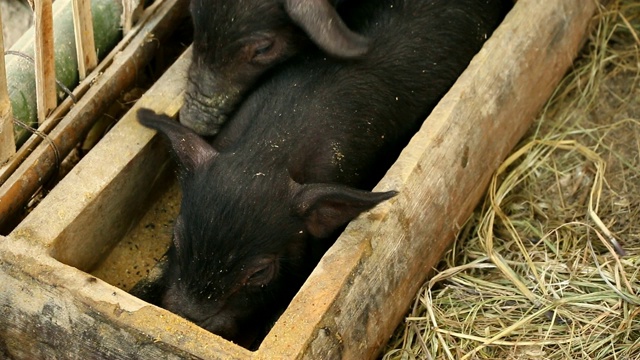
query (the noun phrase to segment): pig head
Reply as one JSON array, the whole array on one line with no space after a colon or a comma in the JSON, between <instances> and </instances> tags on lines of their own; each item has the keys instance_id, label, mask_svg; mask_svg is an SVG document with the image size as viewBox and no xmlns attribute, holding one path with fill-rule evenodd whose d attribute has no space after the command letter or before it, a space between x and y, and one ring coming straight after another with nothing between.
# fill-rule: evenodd
<instances>
[{"instance_id":1,"label":"pig head","mask_svg":"<svg viewBox=\"0 0 640 360\"><path fill-rule=\"evenodd\" d=\"M165 291L160 300L160 305L212 332L245 346L259 334L246 333L249 329L260 331L245 324L259 322L264 314L274 317L280 313L273 308L289 302L315 264L309 257L312 242L328 238L362 212L395 195L394 191L375 193L336 184L299 184L290 177L289 170L258 172L237 156L217 151L194 132L168 117L143 109L138 112L139 121L144 125L157 130L168 138L174 155L180 167L179 176L183 195L180 213L175 224L172 246L168 254L168 270L165 276Z\"/></svg>"},{"instance_id":2,"label":"pig head","mask_svg":"<svg viewBox=\"0 0 640 360\"><path fill-rule=\"evenodd\" d=\"M302 50L312 42L331 56L343 58L357 58L368 51L368 40L349 30L338 14L332 2L327 0L192 0L190 8L194 26L193 59L189 69L184 105L180 113L180 122L201 135L215 135L245 94L265 71Z\"/></svg>"}]
</instances>

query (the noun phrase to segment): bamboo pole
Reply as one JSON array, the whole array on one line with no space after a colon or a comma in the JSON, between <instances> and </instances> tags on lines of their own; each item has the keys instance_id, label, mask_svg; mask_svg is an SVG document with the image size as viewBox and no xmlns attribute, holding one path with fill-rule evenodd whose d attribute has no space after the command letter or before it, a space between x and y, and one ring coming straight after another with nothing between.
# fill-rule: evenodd
<instances>
[{"instance_id":1,"label":"bamboo pole","mask_svg":"<svg viewBox=\"0 0 640 360\"><path fill-rule=\"evenodd\" d=\"M91 12L90 0L73 0L72 5L73 15L74 31L76 43L76 49L78 62L79 80L84 80L87 74L97 66L97 55L95 49L95 45L93 31L93 20Z\"/></svg>"},{"instance_id":2,"label":"bamboo pole","mask_svg":"<svg viewBox=\"0 0 640 360\"><path fill-rule=\"evenodd\" d=\"M0 164L3 164L16 151L13 133L13 126L11 106L8 94L4 56L0 56ZM2 31L0 31L0 52L4 54L4 41ZM2 29L2 23L1 10L0 13L0 29Z\"/></svg>"},{"instance_id":3,"label":"bamboo pole","mask_svg":"<svg viewBox=\"0 0 640 360\"><path fill-rule=\"evenodd\" d=\"M36 30L35 57L35 74L36 86L37 114L38 122L42 123L50 111L56 107L57 103L56 93L53 30L52 0L35 0L34 7L34 21Z\"/></svg>"},{"instance_id":4,"label":"bamboo pole","mask_svg":"<svg viewBox=\"0 0 640 360\"><path fill-rule=\"evenodd\" d=\"M120 93L132 85L138 72L148 63L171 33L175 26L187 16L188 0L166 0L154 3L143 16L140 26L136 26L105 60L101 62L93 73L74 90L74 94L81 98L72 108L70 98L65 99L40 129L49 134L49 138L56 146L57 152L46 142L42 142L39 137L33 136L19 149L15 157L21 157L20 161L11 161L10 166L0 167L0 232L11 226L12 221L19 216L32 195L54 174L57 158L64 158L75 147L95 121L117 98ZM57 0L56 4L65 1Z\"/></svg>"},{"instance_id":5,"label":"bamboo pole","mask_svg":"<svg viewBox=\"0 0 640 360\"><path fill-rule=\"evenodd\" d=\"M6 55L7 80L14 118L24 124L38 128L38 124L35 75L33 59L28 59L34 57L35 26L29 29L11 48L12 53ZM57 82L72 90L78 84L79 78L78 65L75 42L72 5L72 0L56 0L53 5L53 21L55 61L55 74ZM122 9L121 0L90 0L93 20L95 48L99 59L103 59L121 38L121 21ZM14 130L16 145L20 148L30 135L30 131L21 126L15 125ZM61 102L66 96L59 87L55 90Z\"/></svg>"}]
</instances>

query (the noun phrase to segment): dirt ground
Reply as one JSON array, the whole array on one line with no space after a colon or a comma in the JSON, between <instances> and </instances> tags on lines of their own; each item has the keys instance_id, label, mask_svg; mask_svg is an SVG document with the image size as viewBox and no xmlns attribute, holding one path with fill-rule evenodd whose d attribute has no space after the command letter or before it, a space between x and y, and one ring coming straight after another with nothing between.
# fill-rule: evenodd
<instances>
[{"instance_id":1,"label":"dirt ground","mask_svg":"<svg viewBox=\"0 0 640 360\"><path fill-rule=\"evenodd\" d=\"M181 194L177 181L173 181L171 185L164 194L161 194L137 224L114 248L91 274L124 290L128 291L137 283L149 274L151 269L163 255L169 246L173 231L173 223L178 214Z\"/></svg>"}]
</instances>

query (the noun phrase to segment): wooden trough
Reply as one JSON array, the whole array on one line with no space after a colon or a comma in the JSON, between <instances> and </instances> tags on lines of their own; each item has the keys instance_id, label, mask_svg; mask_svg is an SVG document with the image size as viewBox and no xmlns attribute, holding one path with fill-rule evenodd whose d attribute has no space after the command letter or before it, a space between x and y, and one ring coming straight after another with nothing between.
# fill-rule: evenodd
<instances>
[{"instance_id":1,"label":"wooden trough","mask_svg":"<svg viewBox=\"0 0 640 360\"><path fill-rule=\"evenodd\" d=\"M154 196L153 188L166 174L169 160L158 136L136 123L135 110L144 106L173 116L179 109L190 52L186 52L100 142L9 235L0 240L0 357L19 359L47 358L172 359L176 358L229 359L365 359L375 357L403 317L416 291L444 252L481 197L494 170L522 136L575 57L598 5L592 0L560 0L552 2L520 0L425 123L375 190L398 190L400 194L352 222L323 259L255 353L224 340L163 309L148 304L84 271L91 270L137 221L141 206Z\"/></svg>"}]
</instances>

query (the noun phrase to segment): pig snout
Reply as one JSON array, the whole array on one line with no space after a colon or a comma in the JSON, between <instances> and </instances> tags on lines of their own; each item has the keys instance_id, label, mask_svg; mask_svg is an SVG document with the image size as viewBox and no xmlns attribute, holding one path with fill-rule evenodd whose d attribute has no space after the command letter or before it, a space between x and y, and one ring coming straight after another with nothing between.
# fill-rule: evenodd
<instances>
[{"instance_id":1,"label":"pig snout","mask_svg":"<svg viewBox=\"0 0 640 360\"><path fill-rule=\"evenodd\" d=\"M202 91L194 82L190 82L187 87L185 94L184 104L180 111L179 116L180 123L201 135L206 136L216 135L219 131L221 126L227 121L229 113L233 111L240 97L239 92L232 88L218 87L214 85L209 87L214 89L210 91Z\"/></svg>"},{"instance_id":2,"label":"pig snout","mask_svg":"<svg viewBox=\"0 0 640 360\"><path fill-rule=\"evenodd\" d=\"M181 109L179 115L180 123L185 126L191 129L197 133L204 136L211 136L216 135L219 131L221 126L226 122L227 117L220 108L202 106L202 104L194 100L190 101L185 100L185 104Z\"/></svg>"},{"instance_id":3,"label":"pig snout","mask_svg":"<svg viewBox=\"0 0 640 360\"><path fill-rule=\"evenodd\" d=\"M233 339L238 337L238 326L236 314L229 310L225 303L221 301L209 301L205 304L192 298L187 292L174 285L169 287L162 296L160 305L164 308L186 319L211 332L228 339Z\"/></svg>"},{"instance_id":4,"label":"pig snout","mask_svg":"<svg viewBox=\"0 0 640 360\"><path fill-rule=\"evenodd\" d=\"M180 114L180 122L200 134L207 136L215 135L238 106L246 94L253 90L254 86L263 75L275 66L308 49L313 44L332 57L351 60L365 56L370 51L370 40L348 28L335 6L342 0L191 0L191 12L194 28L193 55L184 107ZM208 89L215 91L202 91Z\"/></svg>"}]
</instances>

